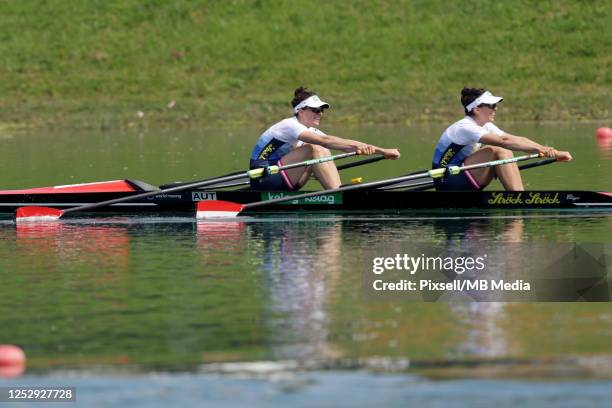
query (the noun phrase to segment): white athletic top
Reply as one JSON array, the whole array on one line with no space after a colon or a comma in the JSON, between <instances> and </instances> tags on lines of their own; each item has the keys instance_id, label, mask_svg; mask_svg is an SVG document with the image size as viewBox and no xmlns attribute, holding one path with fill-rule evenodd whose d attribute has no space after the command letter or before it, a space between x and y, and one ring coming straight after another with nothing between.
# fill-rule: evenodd
<instances>
[{"instance_id":1,"label":"white athletic top","mask_svg":"<svg viewBox=\"0 0 612 408\"><path fill-rule=\"evenodd\" d=\"M467 157L471 155L477 148L480 138L487 133L490 133L501 136L505 132L490 122L487 123L483 126L479 126L471 117L467 116L449 126L442 134L435 150L432 164L433 168L446 167L450 165L461 165Z\"/></svg>"},{"instance_id":2,"label":"white athletic top","mask_svg":"<svg viewBox=\"0 0 612 408\"><path fill-rule=\"evenodd\" d=\"M295 148L304 144L297 138L306 130L322 135L326 134L315 127L308 127L299 122L296 117L289 117L275 124L262 133L253 149L251 156L251 162L264 160L275 163L285 155Z\"/></svg>"}]
</instances>

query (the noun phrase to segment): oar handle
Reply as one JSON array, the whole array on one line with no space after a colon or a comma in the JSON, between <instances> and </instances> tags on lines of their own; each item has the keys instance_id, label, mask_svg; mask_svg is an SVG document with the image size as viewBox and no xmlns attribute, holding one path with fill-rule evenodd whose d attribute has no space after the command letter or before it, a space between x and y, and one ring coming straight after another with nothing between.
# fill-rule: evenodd
<instances>
[{"instance_id":1,"label":"oar handle","mask_svg":"<svg viewBox=\"0 0 612 408\"><path fill-rule=\"evenodd\" d=\"M386 158L382 155L376 155L372 157L362 160L356 161L338 166L336 167L339 171L354 167L376 162L377 162Z\"/></svg>"},{"instance_id":2,"label":"oar handle","mask_svg":"<svg viewBox=\"0 0 612 408\"><path fill-rule=\"evenodd\" d=\"M557 162L559 161L555 158L549 158L547 159L541 160L531 163L526 164L519 166L519 169L522 170L528 169L541 166L546 165Z\"/></svg>"}]
</instances>

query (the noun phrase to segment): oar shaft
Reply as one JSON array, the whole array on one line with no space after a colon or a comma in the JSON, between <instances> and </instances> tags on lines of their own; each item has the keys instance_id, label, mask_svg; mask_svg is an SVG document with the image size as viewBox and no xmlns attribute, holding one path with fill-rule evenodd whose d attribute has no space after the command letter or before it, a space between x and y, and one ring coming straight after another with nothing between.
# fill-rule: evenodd
<instances>
[{"instance_id":1,"label":"oar shaft","mask_svg":"<svg viewBox=\"0 0 612 408\"><path fill-rule=\"evenodd\" d=\"M64 214L76 211L83 211L115 204L125 202L146 198L158 195L165 194L222 183L235 180L241 179L246 176L255 178L263 176L266 168L249 170L245 173L243 172L213 179L208 179L186 184L180 185L166 189L151 191L96 203L93 203L81 206L69 208L63 211ZM273 173L283 170L299 167L312 165L340 159L351 156L356 155L356 152L351 152L338 155L312 159L302 162L281 166L270 166Z\"/></svg>"},{"instance_id":2,"label":"oar shaft","mask_svg":"<svg viewBox=\"0 0 612 408\"><path fill-rule=\"evenodd\" d=\"M399 183L397 185L393 185L382 187L381 190L389 190L406 189L406 191L417 190L424 190L434 188L434 182L430 177L427 181L411 184L405 184L405 182ZM520 171L546 165L557 162L556 158L549 158L530 163L521 165L520 164L519 169ZM416 174L418 173L411 173L408 175ZM427 171L422 171L423 173ZM424 177L429 177L428 175Z\"/></svg>"},{"instance_id":3,"label":"oar shaft","mask_svg":"<svg viewBox=\"0 0 612 408\"><path fill-rule=\"evenodd\" d=\"M241 174L241 179L246 179L245 181L235 182L237 183L224 184L228 181L220 182L218 178L210 178L192 182L193 183L202 181L214 181L214 183L206 186L212 188L227 188L241 186L246 186L250 184L249 177L245 172L235 172L237 173L228 174L228 176L232 175L236 175ZM367 164L372 163L385 159L383 155L378 155L373 157L362 160L356 161L338 166L336 167L339 171ZM188 182L177 182L160 186L161 189L172 188L172 187L183 186L189 184Z\"/></svg>"},{"instance_id":4,"label":"oar shaft","mask_svg":"<svg viewBox=\"0 0 612 408\"><path fill-rule=\"evenodd\" d=\"M528 156L521 156L516 158L504 159L483 163L479 163L469 166L464 166L460 168L460 171L467 170L473 168L492 167L510 162L511 163L522 160L539 157L538 153ZM410 176L417 175L421 178L429 177L430 178L438 178L443 176L447 171L452 174L460 167L456 166L452 166L447 169L443 168L428 170L422 170L406 174L403 176ZM548 163L543 163L537 162L524 168L535 167L539 165ZM556 159L547 159L549 160L556 161ZM520 169L524 169L521 165Z\"/></svg>"},{"instance_id":5,"label":"oar shaft","mask_svg":"<svg viewBox=\"0 0 612 408\"><path fill-rule=\"evenodd\" d=\"M353 156L357 154L356 152L348 152L350 153L345 153L333 156L324 157L320 158L316 158L302 162L298 163L281 166L271 166L268 168L278 168L278 170L286 170L299 167L304 167L341 159Z\"/></svg>"},{"instance_id":6,"label":"oar shaft","mask_svg":"<svg viewBox=\"0 0 612 408\"><path fill-rule=\"evenodd\" d=\"M76 211L83 211L111 205L119 203L137 200L154 196L186 190L192 188L204 187L205 186L239 179L244 177L244 173L234 175L212 180L212 179L181 185L167 189L151 191L119 198L96 203L93 203L81 206L69 208L63 211L64 214Z\"/></svg>"},{"instance_id":7,"label":"oar shaft","mask_svg":"<svg viewBox=\"0 0 612 408\"><path fill-rule=\"evenodd\" d=\"M306 161L279 166L275 165L266 167L252 169L243 174L242 177L246 176L252 179L263 177L265 175L275 174L282 170L286 170L295 168L308 166L341 159L356 155L358 152L350 152L337 155L311 159ZM219 178L215 181L219 182L230 181ZM235 180L236 178L230 179Z\"/></svg>"},{"instance_id":8,"label":"oar shaft","mask_svg":"<svg viewBox=\"0 0 612 408\"><path fill-rule=\"evenodd\" d=\"M381 155L376 155L376 156L366 159L344 164L336 167L339 171L359 166L376 162L385 159L385 157ZM214 188L226 188L240 186L245 186L250 184L249 180L230 184L224 184L215 182L215 184L208 186ZM247 178L248 176L243 174L243 178ZM185 183L181 183L180 185L187 184Z\"/></svg>"},{"instance_id":9,"label":"oar shaft","mask_svg":"<svg viewBox=\"0 0 612 408\"><path fill-rule=\"evenodd\" d=\"M430 179L426 179L428 180L414 182L410 183L399 183L395 185L385 186L379 189L385 191L397 190L401 189L405 189L405 191L421 190L425 190L430 189L434 187L434 182Z\"/></svg>"},{"instance_id":10,"label":"oar shaft","mask_svg":"<svg viewBox=\"0 0 612 408\"><path fill-rule=\"evenodd\" d=\"M521 156L514 158L496 160L488 162L458 167L459 166L452 166L448 168L452 175L455 171L459 172L479 168L489 167L493 167L506 164L518 162L519 161L532 159L536 158L541 157L539 153L531 154L532 155Z\"/></svg>"},{"instance_id":11,"label":"oar shaft","mask_svg":"<svg viewBox=\"0 0 612 408\"><path fill-rule=\"evenodd\" d=\"M287 196L269 200L245 204L244 207L245 209L258 207L278 203L323 195L364 189L381 187L399 183L405 181L417 179L425 177L439 178L444 176L447 171L453 174L457 174L464 170L489 167L518 162L535 158L540 157L539 154L528 155L475 164L461 167L457 166L435 169L420 173L383 180L360 184L353 185L331 189Z\"/></svg>"}]
</instances>

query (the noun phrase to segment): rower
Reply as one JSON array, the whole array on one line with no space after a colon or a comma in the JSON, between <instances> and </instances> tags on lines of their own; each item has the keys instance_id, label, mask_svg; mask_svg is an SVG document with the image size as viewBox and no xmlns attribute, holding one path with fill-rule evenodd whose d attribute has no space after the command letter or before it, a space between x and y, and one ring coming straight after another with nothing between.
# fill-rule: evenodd
<instances>
[{"instance_id":1,"label":"rower","mask_svg":"<svg viewBox=\"0 0 612 408\"><path fill-rule=\"evenodd\" d=\"M492 123L495 119L497 104L503 101L502 97L495 96L485 89L475 88L464 88L461 92L461 100L466 116L448 127L442 134L434 152L432 168L468 165L513 157L512 151L520 151L532 153L539 153L544 156L554 158L560 161L568 161L573 158L568 151L558 151L552 147L541 145L525 137L512 135L503 131ZM459 190L480 190L487 186L494 178L498 178L507 191L524 191L522 179L516 163L493 167L467 170L457 175L448 175L441 179L434 179L435 186L438 191ZM480 144L486 145L480 148Z\"/></svg>"},{"instance_id":2,"label":"rower","mask_svg":"<svg viewBox=\"0 0 612 408\"><path fill-rule=\"evenodd\" d=\"M397 159L401 156L397 149L385 149L361 142L328 135L318 129L324 111L331 106L322 100L312 91L299 87L294 92L292 103L294 116L283 120L273 125L260 136L252 152L250 163L250 169L263 168L275 165L281 166L321 157L330 156L329 148L366 155L381 154L387 159ZM313 173L325 189L336 188L341 185L340 177L334 162L330 161L312 166L283 170L276 174L271 174L261 178L251 179L251 188L258 190L298 190L305 184Z\"/></svg>"}]
</instances>

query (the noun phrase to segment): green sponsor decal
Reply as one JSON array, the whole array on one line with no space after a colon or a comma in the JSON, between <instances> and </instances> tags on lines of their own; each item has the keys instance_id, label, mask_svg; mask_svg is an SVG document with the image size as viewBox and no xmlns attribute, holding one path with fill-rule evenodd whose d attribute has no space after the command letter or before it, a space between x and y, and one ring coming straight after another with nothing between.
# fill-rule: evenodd
<instances>
[{"instance_id":1,"label":"green sponsor decal","mask_svg":"<svg viewBox=\"0 0 612 408\"><path fill-rule=\"evenodd\" d=\"M317 196L298 199L277 204L295 204L293 205L301 204L324 205L342 204L342 193L334 193L332 194L325 194ZM297 192L262 192L261 200L268 200L287 197L302 194Z\"/></svg>"}]
</instances>

